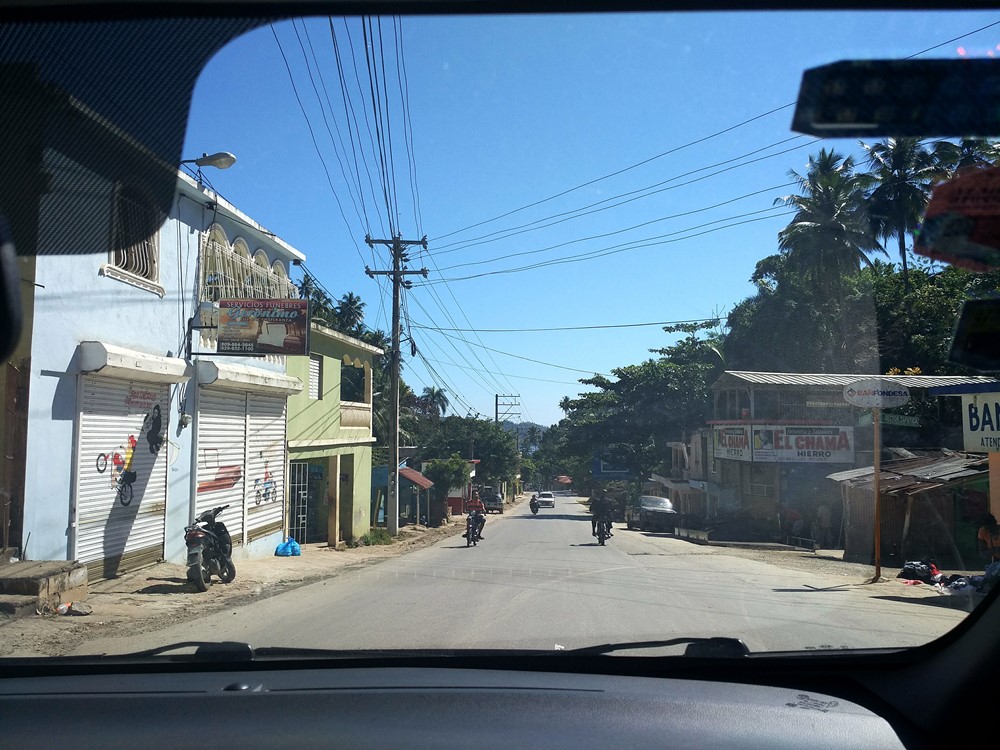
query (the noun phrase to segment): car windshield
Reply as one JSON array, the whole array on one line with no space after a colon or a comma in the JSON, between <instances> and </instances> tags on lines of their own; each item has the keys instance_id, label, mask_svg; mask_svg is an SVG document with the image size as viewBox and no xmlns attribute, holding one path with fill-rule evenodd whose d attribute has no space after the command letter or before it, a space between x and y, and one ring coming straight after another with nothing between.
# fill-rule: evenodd
<instances>
[{"instance_id":1,"label":"car windshield","mask_svg":"<svg viewBox=\"0 0 1000 750\"><path fill-rule=\"evenodd\" d=\"M641 498L641 506L647 508L653 508L672 509L672 505L670 501L664 498L646 496Z\"/></svg>"},{"instance_id":2,"label":"car windshield","mask_svg":"<svg viewBox=\"0 0 1000 750\"><path fill-rule=\"evenodd\" d=\"M721 636L742 639L753 653L919 647L951 631L984 601L1000 558L1000 462L1000 384L973 355L995 334L990 306L966 346L951 347L964 301L995 299L1000 287L994 199L1000 148L969 108L936 88L971 69L876 68L862 84L838 68L821 84L803 88L803 72L845 60L974 63L986 81L1000 51L997 13L853 11L311 17L232 27L217 51L197 46L216 36L210 19L162 27L123 22L0 27L0 76L6 137L0 231L17 247L23 331L4 361L1 484L0 657L123 654L189 641L326 649L572 649L619 641ZM950 128L895 127L895 117L966 117ZM178 59L201 69L189 92ZM674 510L640 518L636 507Z\"/></svg>"}]
</instances>

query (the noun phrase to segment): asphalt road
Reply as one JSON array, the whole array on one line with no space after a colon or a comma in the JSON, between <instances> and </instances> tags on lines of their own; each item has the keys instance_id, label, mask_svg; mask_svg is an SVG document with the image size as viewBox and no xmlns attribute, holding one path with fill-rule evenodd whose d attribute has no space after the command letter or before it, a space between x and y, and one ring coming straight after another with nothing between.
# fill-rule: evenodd
<instances>
[{"instance_id":1,"label":"asphalt road","mask_svg":"<svg viewBox=\"0 0 1000 750\"><path fill-rule=\"evenodd\" d=\"M693 636L732 636L741 638L752 651L916 646L947 632L966 615L962 610L940 605L945 597L914 596L897 582L878 590L855 579L806 572L734 556L665 535L628 531L620 523L604 548L591 536L589 516L575 498L557 496L556 507L532 516L526 503L502 516L490 515L484 532L487 539L470 549L458 535L422 550L232 609L133 637L87 641L80 653L121 653L188 640L238 640L261 646L336 648L575 648L599 643Z\"/></svg>"}]
</instances>

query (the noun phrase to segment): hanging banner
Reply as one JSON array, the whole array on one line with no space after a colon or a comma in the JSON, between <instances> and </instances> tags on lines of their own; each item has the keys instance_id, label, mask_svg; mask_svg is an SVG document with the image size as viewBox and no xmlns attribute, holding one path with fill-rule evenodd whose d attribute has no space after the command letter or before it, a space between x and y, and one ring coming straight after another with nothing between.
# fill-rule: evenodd
<instances>
[{"instance_id":1,"label":"hanging banner","mask_svg":"<svg viewBox=\"0 0 1000 750\"><path fill-rule=\"evenodd\" d=\"M854 427L838 426L753 425L753 462L811 463L853 463L855 458L854 453Z\"/></svg>"},{"instance_id":2,"label":"hanging banner","mask_svg":"<svg viewBox=\"0 0 1000 750\"><path fill-rule=\"evenodd\" d=\"M309 301L301 299L253 299L249 300L223 300L219 302L219 317L217 353L224 354L255 355L272 354L290 356L308 356Z\"/></svg>"},{"instance_id":3,"label":"hanging banner","mask_svg":"<svg viewBox=\"0 0 1000 750\"><path fill-rule=\"evenodd\" d=\"M747 425L727 425L725 426L716 426L713 431L713 445L715 458L752 462L751 441L751 427Z\"/></svg>"}]
</instances>

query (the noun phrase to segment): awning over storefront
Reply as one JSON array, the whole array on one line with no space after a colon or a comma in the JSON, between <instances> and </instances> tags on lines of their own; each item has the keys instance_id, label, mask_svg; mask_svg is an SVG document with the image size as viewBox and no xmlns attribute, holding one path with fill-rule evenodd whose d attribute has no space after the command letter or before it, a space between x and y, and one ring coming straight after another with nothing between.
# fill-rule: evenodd
<instances>
[{"instance_id":1,"label":"awning over storefront","mask_svg":"<svg viewBox=\"0 0 1000 750\"><path fill-rule=\"evenodd\" d=\"M159 356L96 341L86 341L79 344L80 366L81 372L110 377L160 383L179 383L189 378L192 374L190 366L182 359L178 358Z\"/></svg>"},{"instance_id":2,"label":"awning over storefront","mask_svg":"<svg viewBox=\"0 0 1000 750\"><path fill-rule=\"evenodd\" d=\"M303 388L303 382L298 378L289 376L279 372L244 365L223 363L207 360L198 360L196 364L198 386L213 386L226 388L277 394L288 394L300 392Z\"/></svg>"}]
</instances>

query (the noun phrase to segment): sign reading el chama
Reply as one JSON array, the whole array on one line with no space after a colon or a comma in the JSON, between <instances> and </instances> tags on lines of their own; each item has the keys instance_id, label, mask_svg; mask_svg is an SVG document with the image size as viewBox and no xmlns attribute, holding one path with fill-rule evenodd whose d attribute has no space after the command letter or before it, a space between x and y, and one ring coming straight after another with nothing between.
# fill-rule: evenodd
<instances>
[{"instance_id":1,"label":"sign reading el chama","mask_svg":"<svg viewBox=\"0 0 1000 750\"><path fill-rule=\"evenodd\" d=\"M908 388L893 381L882 378L872 378L855 381L845 386L843 394L846 401L852 405L864 408L891 408L905 405L910 399L910 394Z\"/></svg>"}]
</instances>

